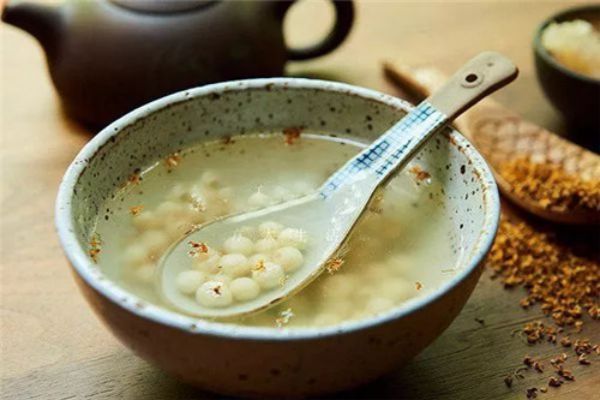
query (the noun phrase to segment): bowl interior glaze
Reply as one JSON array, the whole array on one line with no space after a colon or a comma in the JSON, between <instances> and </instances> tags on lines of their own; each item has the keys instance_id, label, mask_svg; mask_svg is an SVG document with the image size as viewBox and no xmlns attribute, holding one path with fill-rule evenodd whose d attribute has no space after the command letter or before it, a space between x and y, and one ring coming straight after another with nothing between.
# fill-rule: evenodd
<instances>
[{"instance_id":1,"label":"bowl interior glaze","mask_svg":"<svg viewBox=\"0 0 600 400\"><path fill-rule=\"evenodd\" d=\"M408 314L422 307L457 285L475 270L489 249L496 231L499 214L499 199L493 178L483 159L461 135L449 128L431 140L418 154L418 162L439 181L444 182L438 201L455 228L447 236L455 252L461 252L461 268L436 290L385 313L365 320L346 322L332 327L281 329L238 326L194 319L145 302L108 279L87 254L87 244L97 218L103 214L103 202L124 184L131 174L140 171L173 152L202 141L233 135L261 132L279 132L286 127L297 127L339 136L349 135L371 141L400 119L412 107L402 100L376 92L348 85L316 80L275 78L231 82L212 85L173 94L142 107L121 118L98 134L81 152L65 174L58 196L56 219L61 242L76 272L89 286L121 307L137 315L171 327L191 332L221 336L271 340L282 340L312 338L361 329Z\"/></svg>"}]
</instances>

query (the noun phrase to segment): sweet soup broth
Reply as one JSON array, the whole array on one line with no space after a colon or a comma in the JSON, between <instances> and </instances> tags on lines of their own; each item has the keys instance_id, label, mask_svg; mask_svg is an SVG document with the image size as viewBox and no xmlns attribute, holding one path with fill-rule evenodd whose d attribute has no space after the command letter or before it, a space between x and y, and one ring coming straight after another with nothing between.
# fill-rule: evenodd
<instances>
[{"instance_id":1,"label":"sweet soup broth","mask_svg":"<svg viewBox=\"0 0 600 400\"><path fill-rule=\"evenodd\" d=\"M131 177L128 185L106 203L107 214L99 217L92 245L91 253L107 276L129 291L150 302L175 311L160 295L155 275L157 261L169 246L193 226L227 214L258 208L305 195L314 191L334 172L361 149L360 141L304 133L300 138L293 135L269 134L246 135L201 144L169 156L137 175ZM453 231L452 221L445 217L439 198L439 184L415 161L391 180L381 194L377 196L355 229L348 243L337 256L330 260L324 273L291 299L258 314L228 322L239 324L278 327L299 327L331 325L344 321L368 317L391 309L438 286L456 271L457 258L450 247L447 233ZM320 237L307 237L308 246Z\"/></svg>"}]
</instances>

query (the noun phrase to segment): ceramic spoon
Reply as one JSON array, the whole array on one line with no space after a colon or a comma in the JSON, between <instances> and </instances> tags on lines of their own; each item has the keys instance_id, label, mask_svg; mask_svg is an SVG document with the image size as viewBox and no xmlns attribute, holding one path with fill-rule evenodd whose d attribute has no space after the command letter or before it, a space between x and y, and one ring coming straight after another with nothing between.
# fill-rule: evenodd
<instances>
[{"instance_id":1,"label":"ceramic spoon","mask_svg":"<svg viewBox=\"0 0 600 400\"><path fill-rule=\"evenodd\" d=\"M516 159L526 159L540 163L546 163L556 166L567 174L578 178L586 182L600 182L600 156L560 137L553 133L524 119L519 115L490 98L486 98L455 121L455 125L476 147L484 156L491 167L502 193L516 204L539 217L556 222L574 224L600 224L600 214L597 209L574 209L566 207L557 209L548 207L539 201L515 190L509 179L505 178L502 166ZM436 91L447 80L442 72L433 67L411 68L397 62L385 62L384 67L385 75L393 84L408 91L416 97L423 98ZM549 184L540 178L537 183L541 186Z\"/></svg>"},{"instance_id":2,"label":"ceramic spoon","mask_svg":"<svg viewBox=\"0 0 600 400\"><path fill-rule=\"evenodd\" d=\"M206 318L227 318L244 315L268 308L288 298L309 283L323 271L327 262L344 242L376 191L380 187L412 158L428 139L466 109L485 96L513 80L517 74L517 69L512 62L497 53L485 52L472 59L465 65L438 91L420 104L371 144L331 176L314 194L256 211L234 215L200 226L172 246L163 257L159 264L157 280L161 294L173 307L185 313ZM305 251L303 264L278 286L260 293L255 299L218 308L205 307L196 302L193 296L187 296L179 292L174 281L179 272L193 268L190 254L190 241L207 243L208 245L219 244L245 226L257 226L264 221L275 221L286 226L303 229L309 241Z\"/></svg>"}]
</instances>

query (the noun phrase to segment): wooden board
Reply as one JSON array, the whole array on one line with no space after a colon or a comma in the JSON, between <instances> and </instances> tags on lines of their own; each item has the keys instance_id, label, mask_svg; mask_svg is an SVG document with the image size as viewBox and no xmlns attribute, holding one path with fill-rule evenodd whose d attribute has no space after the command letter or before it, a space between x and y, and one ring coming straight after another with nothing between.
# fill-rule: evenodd
<instances>
[{"instance_id":1,"label":"wooden board","mask_svg":"<svg viewBox=\"0 0 600 400\"><path fill-rule=\"evenodd\" d=\"M90 311L74 284L53 228L53 207L56 191L64 170L91 135L64 118L48 77L41 51L36 43L21 31L3 25L0 29L1 78L0 211L0 394L3 399L168 399L217 398L179 383L132 354L107 331ZM489 49L502 51L519 64L522 75L517 82L497 95L497 99L519 111L534 122L560 132L560 120L541 93L533 72L530 42L535 25L549 14L573 4L568 2L504 2L486 1L465 3L393 2L360 2L356 28L344 46L332 55L310 62L290 65L291 74L341 80L393 93L394 89L386 85L381 75L379 62L391 55L412 64L422 63L439 65L449 72L480 50ZM512 390L505 387L501 378L520 365L522 356L528 352L549 357L561 350L545 344L530 348L511 333L525 322L541 317L538 310L523 311L518 305L522 289L507 292L486 272L465 309L445 333L409 365L372 384L350 393L338 394L337 398L440 399L501 399L524 398L524 387L541 385L549 374L526 373L526 383L520 383ZM573 367L577 380L540 397L551 399L592 399L600 390L600 363L599 359L594 365ZM327 14L313 14L320 4L300 4L287 29L296 38L317 30L326 20ZM583 333L600 343L600 332L595 324L587 324ZM484 325L475 321L482 317Z\"/></svg>"}]
</instances>

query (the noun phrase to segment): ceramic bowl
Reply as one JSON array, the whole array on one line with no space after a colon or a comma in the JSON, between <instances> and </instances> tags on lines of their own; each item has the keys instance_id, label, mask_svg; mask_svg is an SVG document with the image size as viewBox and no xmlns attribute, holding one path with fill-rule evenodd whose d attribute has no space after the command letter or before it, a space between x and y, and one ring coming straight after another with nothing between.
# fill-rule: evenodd
<instances>
[{"instance_id":1,"label":"ceramic bowl","mask_svg":"<svg viewBox=\"0 0 600 400\"><path fill-rule=\"evenodd\" d=\"M482 270L482 262L495 236L499 215L499 200L495 182L483 159L460 133L448 128L430 141L418 155L419 163L444 185L440 205L456 227L446 234L456 252L462 251L460 269L438 288L388 312L363 320L346 322L332 327L285 329L236 326L200 320L172 312L144 301L109 280L87 254L88 238L105 200L126 181L134 169L146 166L176 150L195 143L238 133L278 130L291 126L299 126L333 135L352 135L371 141L401 118L412 106L402 100L370 90L344 84L314 80L276 78L220 83L177 93L155 101L126 115L103 130L85 146L68 169L61 184L56 205L56 221L60 239L81 290L94 310L116 336L137 354L186 382L214 392L254 397L309 396L346 389L365 383L405 364L443 332L461 310L474 288Z\"/></svg>"},{"instance_id":2,"label":"ceramic bowl","mask_svg":"<svg viewBox=\"0 0 600 400\"><path fill-rule=\"evenodd\" d=\"M595 25L596 29L600 29L600 4L571 8L563 11L546 19L538 28L533 39L533 44L535 64L538 80L545 94L556 109L563 115L571 130L572 135L586 135L587 137L576 138L583 142L595 141L598 146L598 133L600 129L600 118L598 118L598 110L600 110L600 80L581 74L562 65L542 46L541 41L542 32L551 22L562 22L577 19L583 19Z\"/></svg>"}]
</instances>

